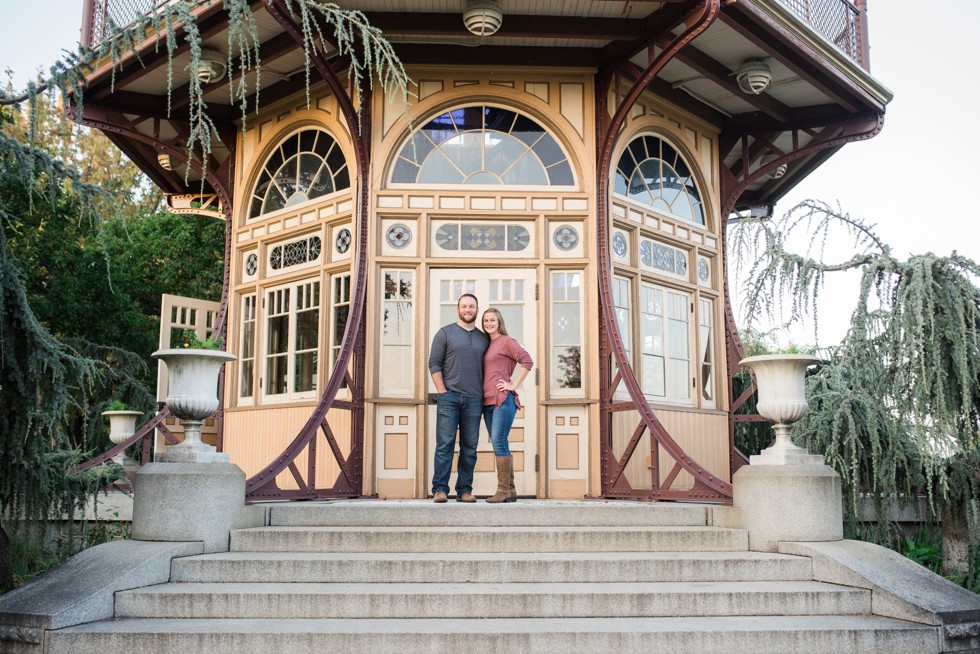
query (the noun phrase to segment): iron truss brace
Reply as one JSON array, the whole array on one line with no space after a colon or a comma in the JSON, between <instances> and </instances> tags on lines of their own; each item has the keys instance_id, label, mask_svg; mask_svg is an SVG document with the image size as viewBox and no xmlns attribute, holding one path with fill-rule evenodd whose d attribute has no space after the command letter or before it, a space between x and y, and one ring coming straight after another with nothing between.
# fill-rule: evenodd
<instances>
[{"instance_id":1,"label":"iron truss brace","mask_svg":"<svg viewBox=\"0 0 980 654\"><path fill-rule=\"evenodd\" d=\"M884 114L876 112L823 123L763 127L729 132L720 137L719 159L722 164L722 243L727 244L728 219L750 184L783 165L789 166L812 154L840 147L851 142L869 139L878 134L883 126ZM724 260L723 280L725 321L726 355L729 378L729 395L733 393L734 379L739 369L739 363L744 357L744 348L739 335L731 300L731 293L728 277L727 256ZM762 416L736 413L757 389L754 381L737 397L730 397L729 414L729 444L731 469L733 473L748 461L744 454L737 449L734 437L735 423L762 420ZM723 164L731 150L741 145L741 155L730 169ZM773 144L785 132L791 135L791 148L784 150ZM765 186L759 194L765 196Z\"/></svg>"},{"instance_id":2,"label":"iron truss brace","mask_svg":"<svg viewBox=\"0 0 980 654\"><path fill-rule=\"evenodd\" d=\"M619 70L628 62L626 57L619 58L617 68L603 71L597 78L597 113L600 118L597 181L597 241L598 281L601 311L600 332L601 421L602 486L604 495L640 497L648 499L708 499L725 501L731 497L731 484L717 477L688 455L670 435L646 400L627 355L616 321L612 298L613 271L609 251L609 176L615 144L627 117L640 96L656 78L660 71L680 50L708 28L719 13L719 0L704 0L688 5L669 26L648 35L647 50L650 61L626 93L620 98L622 76ZM650 434L651 489L633 488L624 474L630 458L634 455L641 437L647 430ZM613 412L636 409L641 419L621 457L613 453ZM691 490L673 491L669 487L683 469L694 478L694 486ZM659 463L660 447L676 462L661 480ZM677 26L683 26L681 33L671 38L654 57L655 40L668 34ZM614 390L622 382L630 396L631 403L614 403ZM606 111L611 86L615 93L615 112L611 119ZM615 361L618 372L613 380L610 359Z\"/></svg>"},{"instance_id":3,"label":"iron truss brace","mask_svg":"<svg viewBox=\"0 0 980 654\"><path fill-rule=\"evenodd\" d=\"M129 120L125 125L114 121L108 108L87 102L83 112L78 110L70 101L65 111L72 120L82 125L149 145L158 151L185 162L194 170L198 172L214 191L212 198L205 206L218 205L217 217L225 220L225 237L221 300L213 328L213 336L225 338L227 331L227 314L230 286L230 263L233 223L232 218L233 206L235 149L238 143L233 133L226 141L230 150L228 158L222 166L216 168L188 158L186 150L159 140L157 134L149 135L138 131L135 126L144 121L139 118ZM215 414L218 436L218 450L222 447L224 406L221 402ZM223 399L225 384L225 367L219 372L218 397ZM150 438L144 438L143 461L147 461L149 456ZM145 437L153 428L145 426L137 432ZM114 453L118 447L94 460L103 460ZM158 414L158 420L170 415L166 408ZM168 433L164 427L156 426L164 431L165 437ZM168 441L174 438L169 434Z\"/></svg>"},{"instance_id":4,"label":"iron truss brace","mask_svg":"<svg viewBox=\"0 0 980 654\"><path fill-rule=\"evenodd\" d=\"M334 93L353 139L358 189L356 259L352 273L355 281L351 305L340 349L323 393L306 423L290 444L268 465L246 481L246 498L250 501L265 499L312 498L335 496L358 496L362 493L364 412L365 311L367 288L367 242L369 210L368 184L370 168L369 152L371 127L369 110L359 115L352 96L320 51L309 53L310 61ZM324 436L340 471L332 487L323 490L316 487L316 452L319 432ZM351 412L350 451L345 458L326 416L332 409L347 409ZM304 42L302 29L281 2L264 0L265 9L286 31L301 48ZM299 489L294 491L279 489L275 478L288 469ZM350 389L352 398L350 402L338 400L336 396L343 383ZM307 451L307 468L304 475L296 464L296 458ZM370 107L370 91L362 91L361 106ZM353 376L347 371L353 359Z\"/></svg>"},{"instance_id":5,"label":"iron truss brace","mask_svg":"<svg viewBox=\"0 0 980 654\"><path fill-rule=\"evenodd\" d=\"M883 126L884 113L868 113L856 115L845 119L820 123L812 122L796 125L776 125L726 132L719 138L719 156L722 163L736 146L741 146L739 159L730 167L722 165L722 216L725 221L742 195L753 182L782 166L789 166L800 159L820 151L841 146L854 141L866 140L878 134ZM776 140L788 134L792 143L789 148L777 147Z\"/></svg>"},{"instance_id":6,"label":"iron truss brace","mask_svg":"<svg viewBox=\"0 0 980 654\"><path fill-rule=\"evenodd\" d=\"M77 111L75 105L70 104L66 111L75 122L104 132L147 144L157 150L186 163L191 169L200 174L213 189L221 211L220 217L226 221L225 238L225 249L222 298L213 331L215 336L224 336L226 332L226 322L228 298L230 283L230 260L234 179L233 170L237 140L232 136L225 139L231 151L225 163L217 168L189 158L186 150L171 143L162 142L157 136L141 133L134 127L149 118L138 117L121 124L114 121L109 108L88 102L84 108L84 112Z\"/></svg>"},{"instance_id":7,"label":"iron truss brace","mask_svg":"<svg viewBox=\"0 0 980 654\"><path fill-rule=\"evenodd\" d=\"M168 212L174 214L190 214L222 219L225 218L223 204L217 193L179 194L167 193L165 197L165 205Z\"/></svg>"}]
</instances>

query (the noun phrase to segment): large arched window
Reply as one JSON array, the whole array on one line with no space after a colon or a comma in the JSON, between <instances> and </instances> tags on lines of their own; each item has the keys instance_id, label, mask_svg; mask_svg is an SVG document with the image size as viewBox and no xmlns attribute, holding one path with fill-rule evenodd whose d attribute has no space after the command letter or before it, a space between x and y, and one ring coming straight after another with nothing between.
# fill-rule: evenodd
<instances>
[{"instance_id":1,"label":"large arched window","mask_svg":"<svg viewBox=\"0 0 980 654\"><path fill-rule=\"evenodd\" d=\"M334 138L325 131L311 128L293 134L285 139L272 152L264 165L252 194L248 218L253 218L350 187L349 172L344 154Z\"/></svg>"},{"instance_id":2,"label":"large arched window","mask_svg":"<svg viewBox=\"0 0 980 654\"><path fill-rule=\"evenodd\" d=\"M658 210L699 225L705 225L705 217L700 193L690 168L677 150L661 138L651 135L643 135L633 139L620 158L615 176L615 193Z\"/></svg>"},{"instance_id":3,"label":"large arched window","mask_svg":"<svg viewBox=\"0 0 980 654\"><path fill-rule=\"evenodd\" d=\"M570 186L574 184L572 169L566 155L555 139L534 120L516 111L487 105L476 105L451 110L434 118L418 129L407 139L392 167L390 182L395 183L422 184L452 184Z\"/></svg>"}]
</instances>

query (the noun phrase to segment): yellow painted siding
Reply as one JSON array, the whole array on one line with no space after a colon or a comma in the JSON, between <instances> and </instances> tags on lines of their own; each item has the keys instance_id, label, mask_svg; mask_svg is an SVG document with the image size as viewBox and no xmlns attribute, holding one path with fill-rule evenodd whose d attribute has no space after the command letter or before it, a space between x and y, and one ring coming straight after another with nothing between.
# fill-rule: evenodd
<instances>
[{"instance_id":1,"label":"yellow painted siding","mask_svg":"<svg viewBox=\"0 0 980 654\"><path fill-rule=\"evenodd\" d=\"M712 414L690 411L675 411L656 409L656 415L671 436L686 453L715 475L725 480L729 478L727 415L719 413ZM634 452L625 469L626 477L632 487L638 489L651 489L650 458L650 437L648 431L644 431ZM640 420L638 411L624 411L613 415L613 449L618 459L622 456ZM660 479L664 481L674 466L676 461L660 446L659 452ZM690 489L694 481L689 473L681 471L671 485L672 490Z\"/></svg>"},{"instance_id":2,"label":"yellow painted siding","mask_svg":"<svg viewBox=\"0 0 980 654\"><path fill-rule=\"evenodd\" d=\"M231 462L241 467L247 477L251 477L276 458L297 436L312 412L312 406L290 406L226 412L225 419L224 449L230 454ZM321 430L317 435L316 485L321 488L332 486L339 473L339 467ZM342 453L346 457L350 451L350 415L349 411L335 410L329 413L329 423ZM296 489L300 487L287 469L276 478L281 489ZM308 458L305 452L295 459L295 463L304 479L307 473Z\"/></svg>"}]
</instances>

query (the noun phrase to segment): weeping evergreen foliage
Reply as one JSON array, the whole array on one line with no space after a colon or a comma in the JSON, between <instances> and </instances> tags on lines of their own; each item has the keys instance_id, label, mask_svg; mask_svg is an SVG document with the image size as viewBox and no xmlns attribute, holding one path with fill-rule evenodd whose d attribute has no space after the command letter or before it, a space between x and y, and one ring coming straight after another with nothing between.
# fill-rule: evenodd
<instances>
[{"instance_id":1,"label":"weeping evergreen foliage","mask_svg":"<svg viewBox=\"0 0 980 654\"><path fill-rule=\"evenodd\" d=\"M62 184L72 184L77 209L84 214L99 190L84 184L71 171L39 150L21 144L0 130L0 305L0 468L4 473L0 478L0 542L7 543L6 527L25 521L41 521L66 514L70 517L98 489L121 476L122 469L117 465L104 466L73 476L68 471L88 456L69 439L66 427L69 416L83 414L90 391L102 378L101 366L55 339L37 320L27 301L24 283L14 262L8 255L6 228L17 223L18 208L9 205L12 187L23 187L35 202L56 202L63 196ZM11 583L9 565L0 567L0 590L7 590Z\"/></svg>"},{"instance_id":2,"label":"weeping evergreen foliage","mask_svg":"<svg viewBox=\"0 0 980 654\"><path fill-rule=\"evenodd\" d=\"M148 405L148 395L132 371L138 369L130 352L80 341L70 345L52 336L36 318L29 305L24 284L8 246L6 229L23 229L16 216L24 207L13 199L26 193L29 209L44 201L53 206L66 201L79 220L91 220L105 249L96 202L101 190L82 181L74 170L37 147L38 114L46 93L59 93L78 118L83 115L86 77L98 68L111 63L114 84L120 61L148 40L167 53L167 112L169 116L174 88L174 56L184 44L189 54L187 84L189 119L186 147L191 163L206 169L219 131L209 114L197 71L204 58L196 11L214 5L227 14L227 67L230 99L241 109L243 123L258 107L261 84L260 41L258 27L248 0L172 0L155 6L128 26L108 25L109 34L92 48L81 47L50 67L45 78L30 83L22 92L0 91L0 414L0 517L0 591L10 588L9 541L3 527L21 521L42 521L52 516L69 515L90 495L121 475L121 467L110 463L77 476L69 473L71 468L92 454L81 449L92 444L88 427L102 407L93 397L120 397L133 406ZM361 13L317 0L267 0L289 12L301 27L305 52L306 92L309 106L312 54L343 57L347 66L347 80L357 101L364 86L380 83L389 95L407 101L409 80L392 47ZM29 116L26 145L4 131L4 107L26 105ZM80 422L86 435L81 445L68 437L68 424ZM245 73L255 72L251 82Z\"/></svg>"},{"instance_id":3,"label":"weeping evergreen foliage","mask_svg":"<svg viewBox=\"0 0 980 654\"><path fill-rule=\"evenodd\" d=\"M0 105L27 102L32 114L31 126L36 126L35 98L44 90L57 89L66 97L70 96L77 111L84 113L85 78L99 66L112 63L113 81L120 61L149 38L158 52L163 48L167 54L167 113L169 117L174 87L174 57L178 48L186 43L189 56L187 84L189 119L186 149L193 161L208 162L216 139L220 142L217 126L210 117L201 82L195 73L204 59L197 10L218 4L227 16L227 74L233 82L229 84L230 100L241 109L243 125L249 114L258 110L261 85L260 37L249 0L172 0L149 9L148 13L134 17L131 25L121 26L110 23L108 36L92 47L83 47L51 66L46 80L30 83L22 93L0 93ZM348 79L356 93L378 81L388 94L407 100L409 79L392 46L360 11L343 9L335 4L316 0L269 0L269 5L277 5L290 13L302 28L305 63L307 106L310 101L312 54L333 55L346 58L348 65ZM245 73L255 72L256 76L250 86ZM254 95L254 106L249 106L248 99Z\"/></svg>"},{"instance_id":4,"label":"weeping evergreen foliage","mask_svg":"<svg viewBox=\"0 0 980 654\"><path fill-rule=\"evenodd\" d=\"M808 414L797 424L793 434L800 443L821 454L841 476L850 520L854 520L859 492L871 491L880 511L883 494L925 492L933 518L942 504L966 516L978 495L980 403L980 264L955 253L942 257L929 253L898 260L869 226L824 203L809 200L792 209L781 219L767 222L748 220L733 229L732 254L745 280L745 316L774 315L782 300L787 300L791 321L815 312L827 273L849 270L860 271L860 292L848 332L840 345L826 352L826 361L807 380ZM837 263L824 261L827 243L837 229L846 232L856 251L848 260ZM809 234L809 248L802 254L791 252L786 239L801 232Z\"/></svg>"}]
</instances>

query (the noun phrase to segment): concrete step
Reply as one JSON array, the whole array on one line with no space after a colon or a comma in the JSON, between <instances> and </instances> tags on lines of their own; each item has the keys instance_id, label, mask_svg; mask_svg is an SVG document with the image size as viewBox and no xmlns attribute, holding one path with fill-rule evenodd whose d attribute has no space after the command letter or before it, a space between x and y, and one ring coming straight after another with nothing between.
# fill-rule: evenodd
<instances>
[{"instance_id":1,"label":"concrete step","mask_svg":"<svg viewBox=\"0 0 980 654\"><path fill-rule=\"evenodd\" d=\"M567 582L787 581L812 579L812 564L809 558L757 552L690 552L508 553L374 553L228 552L180 558L173 561L171 580L175 582L245 582L264 583L329 582L352 583L410 582L479 583L517 582L540 583L560 581Z\"/></svg>"},{"instance_id":2,"label":"concrete step","mask_svg":"<svg viewBox=\"0 0 980 654\"><path fill-rule=\"evenodd\" d=\"M278 618L282 619L361 618L486 618L659 617L757 615L850 615L871 613L871 593L867 590L809 581L788 582L561 583L389 583L369 584L327 583L172 583L116 593L116 618Z\"/></svg>"},{"instance_id":3,"label":"concrete step","mask_svg":"<svg viewBox=\"0 0 980 654\"><path fill-rule=\"evenodd\" d=\"M626 502L555 500L544 501L528 500L510 504L488 505L483 502L464 504L451 502L439 506L427 501L347 500L343 501L274 505L270 506L270 524L276 526L519 526L707 526L707 506L691 504L658 504Z\"/></svg>"},{"instance_id":4,"label":"concrete step","mask_svg":"<svg viewBox=\"0 0 980 654\"><path fill-rule=\"evenodd\" d=\"M833 616L740 617L509 619L327 619L305 620L256 619L128 619L89 623L50 632L48 654L103 654L110 651L167 652L171 654L240 654L244 652L342 652L349 654L377 654L382 651L443 654L452 651L480 651L536 653L591 654L604 651L647 652L657 649L730 654L754 654L802 652L809 654L918 654L938 651L936 628L883 618L859 616Z\"/></svg>"},{"instance_id":5,"label":"concrete step","mask_svg":"<svg viewBox=\"0 0 980 654\"><path fill-rule=\"evenodd\" d=\"M448 550L466 552L566 552L607 551L633 552L644 551L747 551L749 538L744 530L709 527L530 527L515 526L504 529L491 527L267 527L232 531L230 542L232 551L277 552L428 552Z\"/></svg>"}]
</instances>

